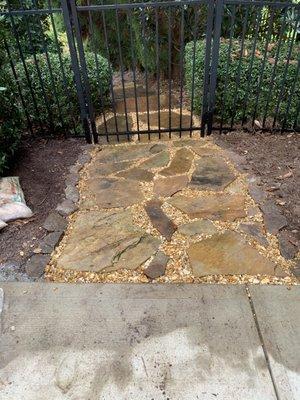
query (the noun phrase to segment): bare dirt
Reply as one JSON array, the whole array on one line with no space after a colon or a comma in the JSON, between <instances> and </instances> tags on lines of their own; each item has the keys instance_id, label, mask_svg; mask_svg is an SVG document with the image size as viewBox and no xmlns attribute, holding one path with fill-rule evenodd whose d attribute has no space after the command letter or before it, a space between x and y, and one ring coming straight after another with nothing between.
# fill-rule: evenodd
<instances>
[{"instance_id":1,"label":"bare dirt","mask_svg":"<svg viewBox=\"0 0 300 400\"><path fill-rule=\"evenodd\" d=\"M271 199L280 207L288 222L288 226L284 229L288 234L290 241L299 247L300 239L300 135L296 133L283 134L257 133L232 132L225 135L214 134L214 138L219 145L244 156L248 172L260 177L263 189L268 193L268 197Z\"/></svg>"},{"instance_id":2,"label":"bare dirt","mask_svg":"<svg viewBox=\"0 0 300 400\"><path fill-rule=\"evenodd\" d=\"M18 176L20 180L27 204L34 212L34 216L28 220L19 220L12 222L0 232L0 264L7 262L17 264L22 266L35 247L38 242L45 234L45 230L41 226L50 212L54 210L63 197L65 184L65 178L68 172L68 167L75 163L81 151L81 146L85 143L80 139L68 139L64 140L54 139L31 139L24 142L15 158L15 163L12 167L6 174L8 176Z\"/></svg>"}]
</instances>

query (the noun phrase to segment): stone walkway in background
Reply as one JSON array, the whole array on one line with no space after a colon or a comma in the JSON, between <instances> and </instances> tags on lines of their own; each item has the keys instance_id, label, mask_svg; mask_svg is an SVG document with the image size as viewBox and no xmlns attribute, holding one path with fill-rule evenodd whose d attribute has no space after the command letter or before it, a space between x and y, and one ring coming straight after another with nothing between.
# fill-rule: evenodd
<instances>
[{"instance_id":1,"label":"stone walkway in background","mask_svg":"<svg viewBox=\"0 0 300 400\"><path fill-rule=\"evenodd\" d=\"M59 247L55 250L45 276L54 281L85 282L204 282L235 283L249 282L258 283L297 283L290 271L294 263L285 259L280 254L276 235L285 223L282 215L261 201L262 194L255 184L255 179L239 172L234 156L217 146L209 139L175 137L174 140L95 146L90 162L83 171L79 184L80 196L79 210L69 217L69 225Z\"/></svg>"}]
</instances>

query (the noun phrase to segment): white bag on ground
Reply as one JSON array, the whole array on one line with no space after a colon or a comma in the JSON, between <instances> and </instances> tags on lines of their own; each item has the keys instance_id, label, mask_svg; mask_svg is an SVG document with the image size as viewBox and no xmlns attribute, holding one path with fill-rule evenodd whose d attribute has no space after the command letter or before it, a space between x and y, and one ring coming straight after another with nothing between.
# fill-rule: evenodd
<instances>
[{"instance_id":1,"label":"white bag on ground","mask_svg":"<svg viewBox=\"0 0 300 400\"><path fill-rule=\"evenodd\" d=\"M17 219L30 218L33 214L30 208L26 205L23 192L20 185L18 177L6 177L0 179L0 221L5 222L11 221Z\"/></svg>"}]
</instances>

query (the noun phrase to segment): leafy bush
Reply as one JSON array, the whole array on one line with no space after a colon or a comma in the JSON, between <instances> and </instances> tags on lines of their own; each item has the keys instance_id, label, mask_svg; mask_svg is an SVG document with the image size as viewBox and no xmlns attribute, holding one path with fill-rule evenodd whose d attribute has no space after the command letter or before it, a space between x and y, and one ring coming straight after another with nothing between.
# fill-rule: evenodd
<instances>
[{"instance_id":1,"label":"leafy bush","mask_svg":"<svg viewBox=\"0 0 300 400\"><path fill-rule=\"evenodd\" d=\"M46 55L42 54L36 54L37 66L33 57L29 57L25 61L31 85L28 81L23 64L20 62L15 65L19 83L24 97L27 100L27 110L33 125L42 129L54 132L60 132L70 130L75 126L79 125L80 121L80 114L74 77L69 54L62 54L61 59L61 63L57 53L49 53L49 62L51 66L51 74ZM98 55L98 59L99 73L97 72L95 58L94 54L87 52L86 59L91 93L91 97L96 109L100 106L100 85L106 102L109 86L109 70L108 61L104 58ZM15 93L17 89L15 81L12 88Z\"/></svg>"},{"instance_id":2,"label":"leafy bush","mask_svg":"<svg viewBox=\"0 0 300 400\"><path fill-rule=\"evenodd\" d=\"M0 80L0 105L1 103L0 112L0 177L7 166L8 162L13 155L19 143L21 135L22 127L22 116L20 111L14 100L14 93L5 86L9 81L9 76L4 76L2 73Z\"/></svg>"},{"instance_id":3,"label":"leafy bush","mask_svg":"<svg viewBox=\"0 0 300 400\"><path fill-rule=\"evenodd\" d=\"M287 48L279 49L279 59L273 79L274 59L276 52L276 46L272 45L268 50L266 62L262 74L263 57L264 51L263 44L259 45L256 51L251 65L251 56L252 46L251 42L246 41L242 58L240 54L240 45L238 41L234 41L232 48L229 65L227 70L228 49L229 45L228 40L223 40L220 47L216 96L216 103L215 116L217 120L223 119L223 123L231 123L232 117L237 122L251 120L256 109L256 117L261 123L266 113L266 120L275 117L279 93L282 99L279 104L279 109L277 121L292 125L296 116L300 89L299 84L295 89L293 94L293 85L297 77L297 63L294 59L287 67L286 61L287 57ZM201 114L205 57L205 41L197 41L195 51L194 99L194 109ZM187 43L185 51L185 74L187 90L191 98L193 81L193 59L194 43ZM285 115L291 92L293 95L289 107L289 114L285 122Z\"/></svg>"}]
</instances>

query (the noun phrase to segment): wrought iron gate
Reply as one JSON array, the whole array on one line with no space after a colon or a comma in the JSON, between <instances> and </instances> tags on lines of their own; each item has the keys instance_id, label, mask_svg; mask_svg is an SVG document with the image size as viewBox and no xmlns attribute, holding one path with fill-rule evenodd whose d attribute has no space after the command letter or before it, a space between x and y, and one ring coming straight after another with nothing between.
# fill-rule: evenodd
<instances>
[{"instance_id":1,"label":"wrought iron gate","mask_svg":"<svg viewBox=\"0 0 300 400\"><path fill-rule=\"evenodd\" d=\"M78 5L75 0L61 0L61 7L52 8L52 2L47 0L48 8L38 8L35 0L31 7L20 1L20 8L12 8L9 1L0 14L7 20L16 43L16 50L12 49L4 37L4 44L20 99L26 115L29 129L35 132L34 117L39 118L38 96L44 96L45 113L49 114L49 129L54 129L56 115L60 120L57 126L69 126L69 116L64 115L60 101L57 85L58 78L52 70L50 50L43 37L41 54L45 57L50 75L51 88L49 93L40 65L41 60L34 47L29 17L50 16L53 29L66 100L71 104L70 93L76 85L77 104L86 141L98 143L99 137L109 140L145 139L199 134L203 136L215 130L222 132L234 129L299 130L300 93L299 72L299 13L300 5L285 1L233 0L129 1L86 1L84 5ZM55 14L62 16L71 61L72 87L68 83L68 72L64 68L62 52L58 43L54 18ZM18 17L26 20L31 59L25 59L20 36L14 20ZM28 84L28 95L32 98L33 110L29 110L18 74L19 69L14 58L18 53ZM36 68L39 91L35 91L37 82L32 82L28 66L33 63ZM73 122L75 135L78 130L78 120ZM41 130L45 121L40 119Z\"/></svg>"}]
</instances>

